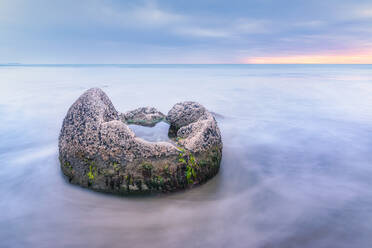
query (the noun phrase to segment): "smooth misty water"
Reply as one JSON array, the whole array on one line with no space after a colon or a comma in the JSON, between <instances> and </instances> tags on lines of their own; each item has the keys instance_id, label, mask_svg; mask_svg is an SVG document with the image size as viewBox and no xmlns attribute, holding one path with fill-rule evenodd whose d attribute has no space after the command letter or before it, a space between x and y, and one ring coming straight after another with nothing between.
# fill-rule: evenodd
<instances>
[{"instance_id":1,"label":"smooth misty water","mask_svg":"<svg viewBox=\"0 0 372 248\"><path fill-rule=\"evenodd\" d=\"M370 248L372 240L372 66L187 66L48 66L0 66L0 247L237 247L317 247L347 247ZM77 97L90 87L102 87L119 111L126 111L142 106L153 106L166 113L175 103L186 100L198 101L217 114L224 144L223 157L220 173L208 183L188 191L154 197L119 197L92 192L70 184L64 180L59 167L57 147L58 134L65 114ZM165 139L166 126L159 126L152 136L148 129L135 130L149 139Z\"/></svg>"}]
</instances>

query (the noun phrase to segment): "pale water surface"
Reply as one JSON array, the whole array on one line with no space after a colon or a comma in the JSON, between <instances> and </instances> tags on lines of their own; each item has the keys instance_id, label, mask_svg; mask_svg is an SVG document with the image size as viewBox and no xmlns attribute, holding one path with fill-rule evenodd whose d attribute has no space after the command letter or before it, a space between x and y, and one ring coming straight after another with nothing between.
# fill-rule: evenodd
<instances>
[{"instance_id":1,"label":"pale water surface","mask_svg":"<svg viewBox=\"0 0 372 248\"><path fill-rule=\"evenodd\" d=\"M341 248L345 247L372 248L372 66L346 65L341 66L323 65L315 66L287 65L283 66L231 65L203 66L199 65L125 66L116 65L94 66L52 66L41 65L37 66L0 66L0 247L153 247L262 247ZM87 88L100 87L108 94L117 109L122 112L142 106L153 106L165 113L177 102L188 100L198 101L217 114L224 144L223 157L220 173L208 183L188 191L152 197L120 197L92 192L67 183L60 171L58 159L58 137L63 118L71 105ZM154 129L136 129L136 133L149 140L165 140L167 127L164 123Z\"/></svg>"}]
</instances>

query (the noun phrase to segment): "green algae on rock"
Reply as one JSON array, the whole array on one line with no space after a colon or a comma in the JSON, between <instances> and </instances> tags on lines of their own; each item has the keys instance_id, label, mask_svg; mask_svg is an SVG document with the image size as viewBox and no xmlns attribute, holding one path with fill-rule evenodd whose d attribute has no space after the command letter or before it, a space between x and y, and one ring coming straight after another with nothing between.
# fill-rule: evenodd
<instances>
[{"instance_id":1,"label":"green algae on rock","mask_svg":"<svg viewBox=\"0 0 372 248\"><path fill-rule=\"evenodd\" d=\"M158 192L169 192L194 186L203 183L218 173L222 154L222 144L221 135L215 119L212 114L201 105L194 102L177 103L166 116L154 108L146 107L137 109L121 114L117 112L107 95L99 88L91 88L81 95L68 111L63 123L59 138L59 156L63 173L68 178L69 182L98 191L123 194L132 194ZM137 137L127 125L134 123L138 125L152 126L161 121L167 121L170 125L169 134L173 142L149 142Z\"/></svg>"}]
</instances>

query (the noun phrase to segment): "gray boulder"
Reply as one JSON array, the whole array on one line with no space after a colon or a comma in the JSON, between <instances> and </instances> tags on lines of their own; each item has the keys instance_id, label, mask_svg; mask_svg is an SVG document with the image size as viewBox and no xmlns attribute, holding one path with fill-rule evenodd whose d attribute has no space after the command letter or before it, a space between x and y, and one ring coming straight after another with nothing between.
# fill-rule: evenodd
<instances>
[{"instance_id":1,"label":"gray boulder","mask_svg":"<svg viewBox=\"0 0 372 248\"><path fill-rule=\"evenodd\" d=\"M203 183L216 174L219 169L222 153L222 144L220 132L214 118L204 107L197 103L188 102L176 104L171 110L166 118L171 126L170 133L174 133L173 142L149 142L135 136L134 132L126 125L133 123L148 126L154 125L159 121L165 120L165 116L154 108L141 108L122 114L118 113L105 93L96 87L82 94L69 109L63 123L59 138L59 157L62 170L70 182L99 191L123 194L157 192L168 192L190 187Z\"/></svg>"}]
</instances>

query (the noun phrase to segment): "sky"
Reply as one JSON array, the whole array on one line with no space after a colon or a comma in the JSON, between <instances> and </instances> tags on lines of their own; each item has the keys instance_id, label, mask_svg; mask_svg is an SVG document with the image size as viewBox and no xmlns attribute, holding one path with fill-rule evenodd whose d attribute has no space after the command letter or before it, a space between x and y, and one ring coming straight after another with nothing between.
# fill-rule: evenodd
<instances>
[{"instance_id":1,"label":"sky","mask_svg":"<svg viewBox=\"0 0 372 248\"><path fill-rule=\"evenodd\" d=\"M28 63L109 64L113 63L128 64L208 64L265 63L269 64L294 63L357 63L372 64L372 1L344 0L192 0L185 1L165 0L124 1L72 0L55 1L46 0L0 0L0 63Z\"/></svg>"}]
</instances>

